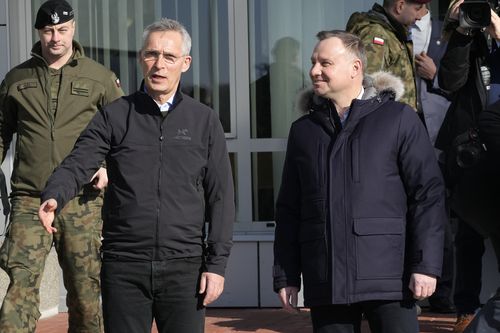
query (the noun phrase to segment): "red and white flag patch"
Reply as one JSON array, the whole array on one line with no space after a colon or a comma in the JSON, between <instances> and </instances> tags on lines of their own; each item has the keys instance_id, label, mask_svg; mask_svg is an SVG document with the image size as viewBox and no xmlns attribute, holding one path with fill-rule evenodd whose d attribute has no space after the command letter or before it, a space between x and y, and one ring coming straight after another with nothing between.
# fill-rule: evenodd
<instances>
[{"instance_id":1,"label":"red and white flag patch","mask_svg":"<svg viewBox=\"0 0 500 333\"><path fill-rule=\"evenodd\" d=\"M374 37L373 40L373 44L382 45L384 45L385 42L383 38L378 37Z\"/></svg>"}]
</instances>

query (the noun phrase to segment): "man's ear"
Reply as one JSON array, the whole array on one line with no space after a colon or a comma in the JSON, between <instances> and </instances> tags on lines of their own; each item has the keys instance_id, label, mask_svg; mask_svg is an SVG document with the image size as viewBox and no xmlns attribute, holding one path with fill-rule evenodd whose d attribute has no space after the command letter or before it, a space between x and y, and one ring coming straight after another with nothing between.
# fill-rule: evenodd
<instances>
[{"instance_id":1,"label":"man's ear","mask_svg":"<svg viewBox=\"0 0 500 333\"><path fill-rule=\"evenodd\" d=\"M362 63L360 59L357 58L353 60L351 70L351 78L353 78L359 75L362 75L363 71L363 67Z\"/></svg>"},{"instance_id":2,"label":"man's ear","mask_svg":"<svg viewBox=\"0 0 500 333\"><path fill-rule=\"evenodd\" d=\"M401 14L403 10L405 5L406 5L406 1L404 0L399 0L394 3L393 11L394 9L395 14Z\"/></svg>"}]
</instances>

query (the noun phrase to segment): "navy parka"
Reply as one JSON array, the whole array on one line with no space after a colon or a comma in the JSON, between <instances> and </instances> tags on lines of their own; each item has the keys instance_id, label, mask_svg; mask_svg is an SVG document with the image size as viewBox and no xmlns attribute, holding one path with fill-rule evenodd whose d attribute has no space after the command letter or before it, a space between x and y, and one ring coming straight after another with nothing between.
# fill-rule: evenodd
<instances>
[{"instance_id":1,"label":"navy parka","mask_svg":"<svg viewBox=\"0 0 500 333\"><path fill-rule=\"evenodd\" d=\"M274 286L275 292L286 286L300 287L302 274L304 285L304 302L306 306L345 304L369 300L399 300L410 296L408 285L410 273L418 273L439 276L441 272L445 216L444 187L440 171L427 132L415 112L408 105L393 101L393 94L386 92L366 100L354 100L343 130L331 120L336 113L333 104L325 100L313 104L309 113L293 123L290 131L281 187L277 202L275 239Z\"/></svg>"}]
</instances>

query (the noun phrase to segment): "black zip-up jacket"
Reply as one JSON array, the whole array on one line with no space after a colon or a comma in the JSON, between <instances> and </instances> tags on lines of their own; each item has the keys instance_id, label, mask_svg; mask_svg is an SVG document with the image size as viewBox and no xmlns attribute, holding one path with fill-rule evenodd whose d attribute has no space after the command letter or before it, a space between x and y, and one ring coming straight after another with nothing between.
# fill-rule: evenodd
<instances>
[{"instance_id":1,"label":"black zip-up jacket","mask_svg":"<svg viewBox=\"0 0 500 333\"><path fill-rule=\"evenodd\" d=\"M72 152L52 174L42 194L42 202L50 198L57 199L59 211L76 194L82 185L88 182L102 160L106 159L109 182L105 197L103 211L103 253L135 260L158 260L206 255L206 271L223 275L232 244L232 233L235 216L232 175L223 130L216 112L180 92L175 93L174 104L164 118L156 103L145 93L141 91L121 98L99 111L79 138ZM205 220L209 223L205 230Z\"/></svg>"}]
</instances>

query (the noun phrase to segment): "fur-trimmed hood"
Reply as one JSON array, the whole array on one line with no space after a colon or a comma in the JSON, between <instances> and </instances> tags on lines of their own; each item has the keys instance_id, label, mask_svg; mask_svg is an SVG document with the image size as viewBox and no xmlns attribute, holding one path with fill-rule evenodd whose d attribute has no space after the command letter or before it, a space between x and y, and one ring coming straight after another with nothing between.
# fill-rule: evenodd
<instances>
[{"instance_id":1,"label":"fur-trimmed hood","mask_svg":"<svg viewBox=\"0 0 500 333\"><path fill-rule=\"evenodd\" d=\"M367 100L376 97L380 97L384 95L388 95L390 99L398 100L404 95L404 83L400 78L390 73L390 72L379 71L369 75L365 75L363 82L363 86L365 90L362 99ZM315 109L315 106L326 104L326 99L315 95L312 88L308 88L299 93L297 105L298 109L301 113L308 113Z\"/></svg>"}]
</instances>

